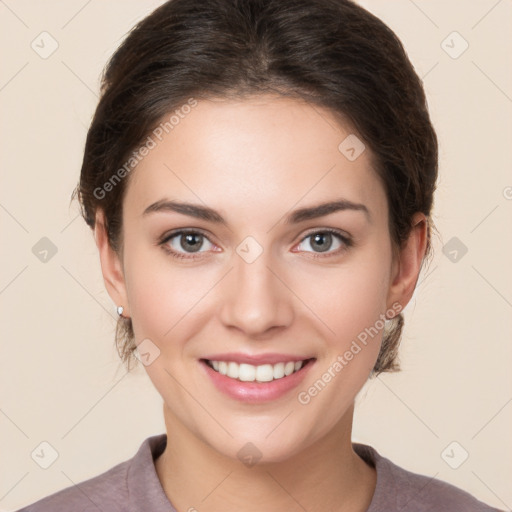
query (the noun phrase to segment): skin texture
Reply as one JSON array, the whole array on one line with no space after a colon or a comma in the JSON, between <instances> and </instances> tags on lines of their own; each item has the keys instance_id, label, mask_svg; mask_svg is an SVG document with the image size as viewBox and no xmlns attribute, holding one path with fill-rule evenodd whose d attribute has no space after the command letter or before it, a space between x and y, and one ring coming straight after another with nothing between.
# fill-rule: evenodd
<instances>
[{"instance_id":1,"label":"skin texture","mask_svg":"<svg viewBox=\"0 0 512 512\"><path fill-rule=\"evenodd\" d=\"M365 328L372 326L394 304L404 308L412 296L426 247L426 221L422 213L414 216L412 233L396 258L388 230L388 206L383 186L371 166L369 148L351 162L337 148L352 131L325 110L291 98L260 96L239 100L202 100L133 170L123 204L123 255L117 256L107 244L102 213L98 212L95 233L106 288L115 304L124 306L124 315L132 318L137 344L148 337L161 353L145 370L163 399L168 445L155 464L163 489L178 511L197 510L309 510L365 511L371 502L376 483L376 472L356 455L350 444L354 401L374 365L381 345L381 331L306 405L299 402L296 395L317 381ZM198 360L205 355L225 352L261 353L276 352L317 358L301 385L277 400L261 404L245 403L226 396L214 387ZM227 227L174 212L142 213L149 205L165 198L214 208L227 220ZM345 210L295 224L285 224L284 219L292 210L342 198L366 206L369 216L358 210ZM163 236L178 228L197 229L206 236L198 252L183 247L179 235L165 244L193 260L172 258L158 243ZM319 250L312 235L328 227L350 236L354 244L347 246L334 235L325 253ZM248 236L254 237L264 252L250 265L236 253L237 246ZM250 468L239 460L236 453L249 441L262 453L259 462Z\"/></svg>"}]
</instances>

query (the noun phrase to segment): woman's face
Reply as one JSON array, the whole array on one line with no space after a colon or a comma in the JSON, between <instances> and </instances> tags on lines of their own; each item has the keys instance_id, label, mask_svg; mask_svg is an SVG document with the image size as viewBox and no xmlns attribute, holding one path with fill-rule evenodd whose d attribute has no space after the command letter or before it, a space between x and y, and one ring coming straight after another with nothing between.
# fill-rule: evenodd
<instances>
[{"instance_id":1,"label":"woman's face","mask_svg":"<svg viewBox=\"0 0 512 512\"><path fill-rule=\"evenodd\" d=\"M388 224L388 208L384 188L370 165L369 149L363 149L348 127L341 127L328 111L297 100L264 96L237 101L201 100L167 134L151 135L155 143L133 172L123 203L124 281L115 299L132 319L136 340L149 376L165 402L166 421L185 427L204 443L234 459L243 446L266 461L281 461L305 448L347 420L351 405L375 364L381 344L383 320L387 310L398 312L404 305L393 281L396 275ZM229 375L213 370L205 360L233 362L217 366ZM284 363L310 361L294 374L281 376L297 366ZM182 206L161 206L168 201Z\"/></svg>"}]
</instances>

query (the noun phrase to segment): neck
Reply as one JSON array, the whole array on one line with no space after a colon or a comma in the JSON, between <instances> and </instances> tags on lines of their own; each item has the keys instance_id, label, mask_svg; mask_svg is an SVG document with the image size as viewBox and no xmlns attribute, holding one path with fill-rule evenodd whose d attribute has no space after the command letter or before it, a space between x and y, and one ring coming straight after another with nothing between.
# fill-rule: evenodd
<instances>
[{"instance_id":1,"label":"neck","mask_svg":"<svg viewBox=\"0 0 512 512\"><path fill-rule=\"evenodd\" d=\"M247 512L264 510L274 512L296 508L310 511L335 510L342 512L365 512L369 507L376 484L376 471L360 458L353 450L351 440L353 404L338 424L325 436L298 453L283 461L246 466L238 460L222 455L193 434L163 405L167 432L167 446L155 462L155 467L162 486L169 500L178 511L199 510L205 512L222 510L226 512L243 510Z\"/></svg>"}]
</instances>

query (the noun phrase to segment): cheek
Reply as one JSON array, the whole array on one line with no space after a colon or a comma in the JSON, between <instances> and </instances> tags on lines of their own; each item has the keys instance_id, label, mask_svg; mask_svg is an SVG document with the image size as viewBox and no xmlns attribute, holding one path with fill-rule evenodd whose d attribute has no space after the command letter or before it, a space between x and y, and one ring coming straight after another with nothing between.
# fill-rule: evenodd
<instances>
[{"instance_id":1,"label":"cheek","mask_svg":"<svg viewBox=\"0 0 512 512\"><path fill-rule=\"evenodd\" d=\"M316 303L315 313L330 329L325 338L325 356L297 397L299 403L312 417L321 418L321 432L327 432L337 423L367 380L376 362L381 346L384 321L382 315L386 309L387 286L389 281L390 252L381 252L368 248L367 252L362 250L350 265L340 266L339 272L332 272L325 293L320 293L319 288L312 298Z\"/></svg>"},{"instance_id":2,"label":"cheek","mask_svg":"<svg viewBox=\"0 0 512 512\"><path fill-rule=\"evenodd\" d=\"M182 351L187 338L192 338L201 325L198 317L207 305L211 290L218 278L209 268L198 266L188 268L177 263L160 248L144 248L127 240L126 245L125 276L136 344L148 337L162 350L175 352Z\"/></svg>"},{"instance_id":3,"label":"cheek","mask_svg":"<svg viewBox=\"0 0 512 512\"><path fill-rule=\"evenodd\" d=\"M328 328L329 338L341 348L354 339L364 330L374 325L386 308L386 300L388 291L389 273L389 260L378 256L378 251L369 250L356 256L350 264L340 265L339 269L331 269L327 272L323 271L316 279L308 280L309 283L314 282L316 286L308 288L309 292L302 284L302 296L308 297L307 305L323 322Z\"/></svg>"},{"instance_id":4,"label":"cheek","mask_svg":"<svg viewBox=\"0 0 512 512\"><path fill-rule=\"evenodd\" d=\"M180 273L172 270L171 266L167 263L162 249L153 247L145 248L140 244L134 243L127 237L125 244L125 278L130 307L130 311L137 343L144 338L154 339L157 344L173 326L184 313L184 304L186 300L187 288Z\"/></svg>"}]
</instances>

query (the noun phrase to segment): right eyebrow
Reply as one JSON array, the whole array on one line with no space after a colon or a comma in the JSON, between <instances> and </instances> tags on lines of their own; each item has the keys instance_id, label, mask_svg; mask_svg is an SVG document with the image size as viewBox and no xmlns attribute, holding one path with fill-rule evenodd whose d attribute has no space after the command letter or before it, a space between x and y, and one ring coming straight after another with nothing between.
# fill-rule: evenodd
<instances>
[{"instance_id":1,"label":"right eyebrow","mask_svg":"<svg viewBox=\"0 0 512 512\"><path fill-rule=\"evenodd\" d=\"M163 199L152 204L145 209L142 215L145 216L155 212L174 212L204 220L214 223L225 225L227 225L226 220L215 210L208 207L198 205L190 203L179 202Z\"/></svg>"}]
</instances>

